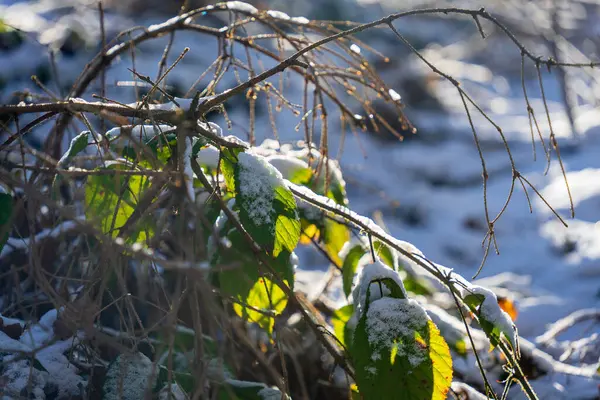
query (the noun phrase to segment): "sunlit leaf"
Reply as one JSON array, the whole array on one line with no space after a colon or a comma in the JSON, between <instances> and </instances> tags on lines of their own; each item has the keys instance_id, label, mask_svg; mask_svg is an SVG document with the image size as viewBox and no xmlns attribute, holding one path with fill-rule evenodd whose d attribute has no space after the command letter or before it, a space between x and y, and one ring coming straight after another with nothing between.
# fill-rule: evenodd
<instances>
[{"instance_id":1,"label":"sunlit leaf","mask_svg":"<svg viewBox=\"0 0 600 400\"><path fill-rule=\"evenodd\" d=\"M346 345L346 325L353 313L354 309L353 305L349 304L338 309L334 311L331 321L334 329L334 333L336 337L342 345Z\"/></svg>"},{"instance_id":2,"label":"sunlit leaf","mask_svg":"<svg viewBox=\"0 0 600 400\"><path fill-rule=\"evenodd\" d=\"M141 175L125 176L118 173L118 166L103 169L117 172L116 174L94 175L88 177L85 190L86 216L88 220L95 222L103 233L115 237L119 236L119 231L131 216L135 210L140 198L149 186L150 182L149 178ZM134 230L125 240L130 243L137 242L144 243L147 237L153 233L153 220L148 216L137 223Z\"/></svg>"},{"instance_id":3,"label":"sunlit leaf","mask_svg":"<svg viewBox=\"0 0 600 400\"><path fill-rule=\"evenodd\" d=\"M354 362L358 387L364 399L399 400L420 400L424 399L445 400L452 380L452 361L449 348L433 322L427 319L423 325L412 325L410 319L402 319L402 313L409 313L410 308L408 300L385 298L374 301L371 306L382 301L390 301L386 312L391 314L390 319L380 318L379 324L386 323L383 336L389 345L386 346L375 340L367 319L373 317L367 313L362 316L353 335L352 358Z\"/></svg>"},{"instance_id":4,"label":"sunlit leaf","mask_svg":"<svg viewBox=\"0 0 600 400\"><path fill-rule=\"evenodd\" d=\"M285 308L288 300L286 295L275 283L264 277L260 277L250 290L247 297L243 299L243 303L238 303L234 304L234 311L241 317L249 321L256 323L264 329L267 333L272 334L275 320L273 315L280 314Z\"/></svg>"},{"instance_id":5,"label":"sunlit leaf","mask_svg":"<svg viewBox=\"0 0 600 400\"><path fill-rule=\"evenodd\" d=\"M355 275L359 260L366 254L366 250L360 243L350 249L346 255L343 262L342 267L342 273L343 289L346 296L349 296L352 290L353 279Z\"/></svg>"},{"instance_id":6,"label":"sunlit leaf","mask_svg":"<svg viewBox=\"0 0 600 400\"><path fill-rule=\"evenodd\" d=\"M350 231L348 227L336 221L327 218L324 221L324 225L321 231L321 238L325 245L325 249L330 257L338 266L342 266L342 261L339 256L339 253L344 245L350 238Z\"/></svg>"},{"instance_id":7,"label":"sunlit leaf","mask_svg":"<svg viewBox=\"0 0 600 400\"><path fill-rule=\"evenodd\" d=\"M276 258L285 249L291 253L295 248L300 238L300 220L294 196L289 189L285 186L280 173L262 157L250 154L240 153L238 162L234 166L233 183L236 199L236 206L239 210L240 220L255 242Z\"/></svg>"}]
</instances>

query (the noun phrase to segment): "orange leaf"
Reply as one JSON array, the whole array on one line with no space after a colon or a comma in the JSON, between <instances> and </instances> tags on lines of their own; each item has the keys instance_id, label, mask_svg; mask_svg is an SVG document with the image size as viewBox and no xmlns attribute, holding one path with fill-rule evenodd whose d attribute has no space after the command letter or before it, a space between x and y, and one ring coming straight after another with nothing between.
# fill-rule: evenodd
<instances>
[{"instance_id":1,"label":"orange leaf","mask_svg":"<svg viewBox=\"0 0 600 400\"><path fill-rule=\"evenodd\" d=\"M498 296L498 304L502 310L506 312L510 316L513 321L517 321L516 320L518 316L518 312L514 303L514 302L506 297L500 296Z\"/></svg>"}]
</instances>

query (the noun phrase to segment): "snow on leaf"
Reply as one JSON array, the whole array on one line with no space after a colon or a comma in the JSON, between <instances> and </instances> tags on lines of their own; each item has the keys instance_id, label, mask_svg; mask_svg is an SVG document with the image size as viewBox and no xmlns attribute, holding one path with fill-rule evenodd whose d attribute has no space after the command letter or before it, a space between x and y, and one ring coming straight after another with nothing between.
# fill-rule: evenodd
<instances>
[{"instance_id":1,"label":"snow on leaf","mask_svg":"<svg viewBox=\"0 0 600 400\"><path fill-rule=\"evenodd\" d=\"M218 166L220 154L219 150L215 147L211 145L203 148L198 151L197 156L197 161L200 166L204 166L216 170Z\"/></svg>"},{"instance_id":2,"label":"snow on leaf","mask_svg":"<svg viewBox=\"0 0 600 400\"><path fill-rule=\"evenodd\" d=\"M357 276L355 286L352 293L354 308L358 315L362 315L367 305L367 301L372 302L383 297L388 296L393 292L390 284L383 281L389 280L395 284L400 289L401 293L400 297L406 298L407 296L404 286L400 277L395 271L383 264L380 260L376 261L363 267Z\"/></svg>"},{"instance_id":3,"label":"snow on leaf","mask_svg":"<svg viewBox=\"0 0 600 400\"><path fill-rule=\"evenodd\" d=\"M477 285L470 285L465 291L464 297L465 301L471 309L478 317L480 325L494 346L498 345L502 335L508 340L517 355L519 351L517 330L509 314L502 310L498 303L497 297L495 293L488 289Z\"/></svg>"},{"instance_id":4,"label":"snow on leaf","mask_svg":"<svg viewBox=\"0 0 600 400\"><path fill-rule=\"evenodd\" d=\"M272 224L273 210L272 204L275 196L274 191L276 187L284 185L281 173L269 165L264 157L257 156L245 153L239 153L239 169L237 183L236 187L240 195L241 199L240 203L244 203L249 217L256 226Z\"/></svg>"},{"instance_id":5,"label":"snow on leaf","mask_svg":"<svg viewBox=\"0 0 600 400\"><path fill-rule=\"evenodd\" d=\"M356 370L356 378L359 390L364 399L390 400L401 398L405 400L419 400L424 399L445 400L452 380L452 361L448 346L433 322L429 320L420 305L412 300L385 297L372 302L367 313L362 316L354 333L351 354Z\"/></svg>"},{"instance_id":6,"label":"snow on leaf","mask_svg":"<svg viewBox=\"0 0 600 400\"><path fill-rule=\"evenodd\" d=\"M267 157L267 161L281 173L283 178L287 179L295 183L300 184L306 183L308 179L301 179L304 177L310 179L312 172L308 164L304 161L295 157L287 155L274 155Z\"/></svg>"},{"instance_id":7,"label":"snow on leaf","mask_svg":"<svg viewBox=\"0 0 600 400\"><path fill-rule=\"evenodd\" d=\"M267 251L277 257L282 250L286 249L291 253L297 245L300 235L300 222L295 200L292 194L286 186L279 171L267 162L266 158L254 154L240 153L235 168L234 176L236 195L236 203L240 210L240 220L259 245L265 247Z\"/></svg>"},{"instance_id":8,"label":"snow on leaf","mask_svg":"<svg viewBox=\"0 0 600 400\"><path fill-rule=\"evenodd\" d=\"M373 350L371 360L378 361L381 351L395 348L396 357L406 357L413 368L425 360L426 350L417 341L405 340L398 340L398 338L409 338L426 326L428 319L426 312L416 301L409 299L400 299L384 297L369 304L368 310L366 314L366 325L369 344Z\"/></svg>"},{"instance_id":9,"label":"snow on leaf","mask_svg":"<svg viewBox=\"0 0 600 400\"><path fill-rule=\"evenodd\" d=\"M88 139L91 131L83 131L72 139L68 148L59 161L57 165L58 167L63 168L67 166L70 162L79 152L83 151L88 144Z\"/></svg>"}]
</instances>

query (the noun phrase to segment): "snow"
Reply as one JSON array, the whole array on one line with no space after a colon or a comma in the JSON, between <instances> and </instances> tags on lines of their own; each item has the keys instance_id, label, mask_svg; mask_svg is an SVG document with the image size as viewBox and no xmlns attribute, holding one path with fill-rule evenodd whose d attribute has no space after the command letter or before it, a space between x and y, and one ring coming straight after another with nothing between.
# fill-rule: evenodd
<instances>
[{"instance_id":1,"label":"snow","mask_svg":"<svg viewBox=\"0 0 600 400\"><path fill-rule=\"evenodd\" d=\"M451 390L459 395L458 399L459 398L464 398L468 400L489 400L489 398L484 395L480 393L470 386L462 382L453 381L451 385ZM467 397L461 397L461 395L462 395Z\"/></svg>"},{"instance_id":2,"label":"snow","mask_svg":"<svg viewBox=\"0 0 600 400\"><path fill-rule=\"evenodd\" d=\"M572 193L573 203L576 209L576 218L581 219L590 220L594 222L600 221L600 216L593 209L594 205L599 205L598 199L600 195L600 168L587 168L580 170L567 173L567 180ZM552 206L555 210L568 211L570 206L569 200L563 176L557 171L551 182L541 191L542 195ZM552 213L547 207L542 207L541 199L535 199L544 214ZM585 202L591 202L590 207L586 207Z\"/></svg>"},{"instance_id":3,"label":"snow","mask_svg":"<svg viewBox=\"0 0 600 400\"><path fill-rule=\"evenodd\" d=\"M257 225L265 225L273 223L272 219L273 209L273 201L275 197L275 190L277 187L284 186L283 178L280 172L269 164L267 160L262 156L245 153L240 153L238 157L239 161L239 173L238 178L239 186L237 189L244 203L244 207L253 223Z\"/></svg>"},{"instance_id":4,"label":"snow","mask_svg":"<svg viewBox=\"0 0 600 400\"><path fill-rule=\"evenodd\" d=\"M290 20L291 19L289 15L283 12L275 10L268 10L267 13L269 16L275 19L288 20Z\"/></svg>"},{"instance_id":5,"label":"snow","mask_svg":"<svg viewBox=\"0 0 600 400\"><path fill-rule=\"evenodd\" d=\"M220 152L215 146L209 145L198 151L197 156L197 161L199 165L208 167L208 168L217 170L220 156Z\"/></svg>"},{"instance_id":6,"label":"snow","mask_svg":"<svg viewBox=\"0 0 600 400\"><path fill-rule=\"evenodd\" d=\"M19 391L27 386L30 374L32 374L34 393L39 389L43 388L45 382L51 382L57 385L60 396L71 396L79 394L82 387L86 385L85 379L78 375L79 372L75 366L71 364L65 355L78 341L77 337L64 340L55 340L53 326L59 314L59 310L51 310L43 315L37 323L33 324L26 329L18 340L8 337L5 333L0 331L0 352L13 352L17 354L4 356L2 360L9 367L1 374L7 380L9 388ZM31 366L28 360L21 360L15 359L22 353L27 354L31 353L35 354L35 358L46 371L39 371Z\"/></svg>"},{"instance_id":7,"label":"snow","mask_svg":"<svg viewBox=\"0 0 600 400\"><path fill-rule=\"evenodd\" d=\"M252 14L256 14L258 11L258 9L252 5L248 3L240 1L229 1L225 3L225 4L228 9L234 11L238 11L247 13Z\"/></svg>"},{"instance_id":8,"label":"snow","mask_svg":"<svg viewBox=\"0 0 600 400\"><path fill-rule=\"evenodd\" d=\"M35 240L33 241L29 238L9 238L5 245L0 252L0 258L3 257L13 251L18 250L25 250L30 249L31 243L40 241L48 237L57 237L78 227L78 223L75 221L65 221L51 228L45 229L35 235Z\"/></svg>"},{"instance_id":9,"label":"snow","mask_svg":"<svg viewBox=\"0 0 600 400\"><path fill-rule=\"evenodd\" d=\"M398 93L394 90L393 89L389 89L388 92L392 101L401 101L401 97L399 93Z\"/></svg>"},{"instance_id":10,"label":"snow","mask_svg":"<svg viewBox=\"0 0 600 400\"><path fill-rule=\"evenodd\" d=\"M308 164L304 161L297 158L293 156L287 155L275 155L267 157L267 161L280 172L285 179L291 179L295 173L301 170L310 168Z\"/></svg>"},{"instance_id":11,"label":"snow","mask_svg":"<svg viewBox=\"0 0 600 400\"><path fill-rule=\"evenodd\" d=\"M380 289L380 285L372 280L384 279L388 278L395 282L400 288L406 298L406 291L398 273L388 267L379 260L376 261L361 268L355 279L355 284L352 292L352 296L355 312L360 315L365 310L367 299L367 293L369 293L369 297L368 301L371 303L374 301L390 294L389 288L382 284Z\"/></svg>"},{"instance_id":12,"label":"snow","mask_svg":"<svg viewBox=\"0 0 600 400\"><path fill-rule=\"evenodd\" d=\"M292 16L291 21L302 25L310 24L310 20L305 17L301 16L299 17L293 17Z\"/></svg>"},{"instance_id":13,"label":"snow","mask_svg":"<svg viewBox=\"0 0 600 400\"><path fill-rule=\"evenodd\" d=\"M202 128L209 131L217 136L222 137L223 135L221 127L219 125L212 122L208 122L198 121L198 125Z\"/></svg>"},{"instance_id":14,"label":"snow","mask_svg":"<svg viewBox=\"0 0 600 400\"><path fill-rule=\"evenodd\" d=\"M361 48L358 45L354 44L353 43L350 47L350 50L355 53L358 54L362 53L361 52Z\"/></svg>"},{"instance_id":15,"label":"snow","mask_svg":"<svg viewBox=\"0 0 600 400\"><path fill-rule=\"evenodd\" d=\"M422 347L414 340L415 332L423 332L427 325L428 318L424 309L415 300L384 297L370 303L366 316L366 328L369 342L373 348L372 361L378 361L381 351L389 351L392 347L397 346L397 357L406 357L413 368L427 359L427 348Z\"/></svg>"}]
</instances>

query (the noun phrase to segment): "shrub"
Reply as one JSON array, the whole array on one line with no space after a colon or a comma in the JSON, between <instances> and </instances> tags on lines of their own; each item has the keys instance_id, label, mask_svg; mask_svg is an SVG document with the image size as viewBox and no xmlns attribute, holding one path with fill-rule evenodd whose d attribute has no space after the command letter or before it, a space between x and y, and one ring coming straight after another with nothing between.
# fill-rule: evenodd
<instances>
[{"instance_id":1,"label":"shrub","mask_svg":"<svg viewBox=\"0 0 600 400\"><path fill-rule=\"evenodd\" d=\"M394 238L372 220L350 210L342 170L328 152L329 110L334 107L346 129L384 128L399 137L414 130L404 115L400 95L382 81L349 36L385 24L433 71L454 84L470 121L473 108L488 118L455 79L438 70L394 28L393 21L414 14L457 13L489 22L505 32L521 51L524 58L549 67L579 66L533 56L500 22L484 10L437 9L406 12L343 30L332 25L273 11L261 11L245 3L234 1L189 11L102 50L85 69L64 101L1 106L2 112L15 116L17 132L0 145L1 151L19 150L26 132L54 117L57 121L46 139L42 163L20 162L0 171L6 190L0 196L0 245L10 254L20 248L6 245L23 213L31 232L23 249L34 259L27 271L11 271L17 281L30 279L35 290L53 308L36 324L23 327L21 322L0 318L0 346L4 352L3 391L8 395L49 395L55 384L57 396L141 398L150 393L160 398L218 398L261 399L290 397L392 399L446 399L452 387L471 392L453 366L454 359L476 362L483 378L482 393L497 399L499 385L488 379L479 351L491 346L504 362L504 390L503 399L512 383L518 382L529 399L537 398L524 367L517 331L506 306L491 290L473 284L451 269L428 260L414 245ZM162 59L156 80L133 71L138 80L147 84L147 93L135 103L126 104L102 98L95 103L78 98L122 55L144 42L185 29L216 38L222 50L203 76L212 76L202 92L193 87L186 98L171 95L165 83L191 49L185 49L171 66ZM311 246L317 249L340 277L348 304L338 310L308 299L295 289L295 269L302 260L296 251ZM254 123L258 97L264 97L269 114L283 107L298 116L304 139L287 145L268 139L257 145ZM218 111L228 120L224 105L242 95L251 115L247 138L223 135L221 127L210 120ZM304 80L302 105L296 105L285 97L284 72L291 70ZM373 109L373 98L382 98L396 109L402 133ZM196 22L197 18L214 13L230 14L231 23L219 30ZM65 152L64 140L74 117L88 128L72 138ZM36 242L50 238L56 257L39 257ZM486 214L488 251L495 241L494 225L505 209L495 217ZM517 169L505 140L511 163L515 182L535 189ZM276 63L260 71L254 67L257 53ZM219 91L226 73L236 76L238 85ZM24 126L18 123L18 116L41 112L41 116ZM21 318L42 308L22 302ZM522 351L535 365L541 356L527 348ZM260 43L273 38L279 47L276 52ZM550 133L551 148L560 155L554 132ZM484 199L488 176L482 155ZM255 24L270 33L248 33ZM481 151L475 126L471 123L477 148ZM437 305L441 293L451 304ZM291 47L293 55L285 57L283 45ZM236 58L240 48L246 51L246 59ZM361 106L365 115L355 113L354 106Z\"/></svg>"}]
</instances>

